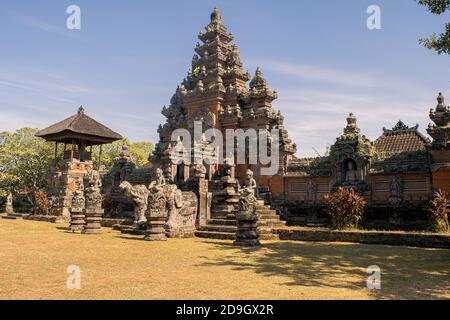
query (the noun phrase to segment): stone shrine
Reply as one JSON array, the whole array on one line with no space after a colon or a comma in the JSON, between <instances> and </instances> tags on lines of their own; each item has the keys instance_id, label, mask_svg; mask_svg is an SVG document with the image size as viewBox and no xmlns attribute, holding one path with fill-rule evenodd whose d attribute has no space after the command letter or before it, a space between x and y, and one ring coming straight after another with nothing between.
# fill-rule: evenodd
<instances>
[{"instance_id":1,"label":"stone shrine","mask_svg":"<svg viewBox=\"0 0 450 320\"><path fill-rule=\"evenodd\" d=\"M86 174L94 170L92 159L92 151L93 146L100 146L99 157L99 168L101 165L102 149L102 145L111 143L121 139L123 137L85 114L85 109L80 106L78 113L66 119L38 132L36 136L55 143L55 164L49 180L49 186L47 192L50 204L50 215L57 217L57 222L70 222L70 210L74 193L79 187L83 183L83 179ZM63 144L63 159L57 162L58 150L59 144Z\"/></svg>"}]
</instances>

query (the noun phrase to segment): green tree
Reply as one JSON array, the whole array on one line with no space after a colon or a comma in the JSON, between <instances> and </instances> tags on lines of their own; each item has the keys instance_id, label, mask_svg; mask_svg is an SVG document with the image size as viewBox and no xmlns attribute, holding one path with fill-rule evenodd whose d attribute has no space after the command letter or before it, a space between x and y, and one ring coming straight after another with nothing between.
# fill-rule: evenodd
<instances>
[{"instance_id":1,"label":"green tree","mask_svg":"<svg viewBox=\"0 0 450 320\"><path fill-rule=\"evenodd\" d=\"M6 132L0 133L0 195L5 196L8 192L12 192L16 197L22 198L34 207L36 202L35 199L35 193L45 190L47 183L47 177L52 164L54 161L54 144L47 143L42 139L35 137L35 133L39 130L30 128L22 128L13 133Z\"/></svg>"},{"instance_id":2,"label":"green tree","mask_svg":"<svg viewBox=\"0 0 450 320\"><path fill-rule=\"evenodd\" d=\"M137 166L142 166L148 163L149 156L153 153L154 149L154 145L149 142L139 142L131 143L128 137L110 144L102 146L102 163L107 169L111 168L113 163L116 158L118 158L122 150L123 145L127 145L132 159ZM97 165L99 161L99 147L95 147L93 151L93 160L95 165Z\"/></svg>"},{"instance_id":3,"label":"green tree","mask_svg":"<svg viewBox=\"0 0 450 320\"><path fill-rule=\"evenodd\" d=\"M12 192L16 200L19 199L23 200L29 205L36 209L36 196L45 191L47 186L48 179L48 175L55 162L54 155L55 144L46 142L42 139L35 136L38 129L26 128L22 128L13 133L5 132L0 132L0 199L4 199L9 192ZM138 166L142 166L148 162L148 157L153 151L153 144L149 142L141 142L131 143L128 139L124 139L111 144L103 146L103 151L102 162L108 170L112 165L113 161L119 156L124 144L128 146L132 159ZM94 164L98 164L98 155L99 147L95 147L93 157ZM62 157L62 148L59 148L59 152L56 160L59 161Z\"/></svg>"},{"instance_id":4,"label":"green tree","mask_svg":"<svg viewBox=\"0 0 450 320\"><path fill-rule=\"evenodd\" d=\"M439 54L445 53L450 55L450 23L447 23L445 27L444 33L439 34L433 33L430 38L423 38L419 40L420 43L429 49L434 50ZM435 14L440 15L450 10L450 0L415 0L421 5L426 6L431 13Z\"/></svg>"}]
</instances>

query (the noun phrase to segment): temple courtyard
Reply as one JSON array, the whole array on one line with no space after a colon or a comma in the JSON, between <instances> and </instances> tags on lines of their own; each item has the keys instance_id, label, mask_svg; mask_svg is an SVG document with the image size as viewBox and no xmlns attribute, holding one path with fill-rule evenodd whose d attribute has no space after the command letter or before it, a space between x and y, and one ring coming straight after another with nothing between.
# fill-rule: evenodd
<instances>
[{"instance_id":1,"label":"temple courtyard","mask_svg":"<svg viewBox=\"0 0 450 320\"><path fill-rule=\"evenodd\" d=\"M66 232L66 225L58 225L42 222L0 219L0 299L450 299L450 250L338 243L315 243L280 241L267 241L259 248L253 249L233 247L232 241L201 239L171 239L165 242L148 242L139 237L124 235L106 227L100 235L85 236ZM381 268L381 290L368 290L366 284L367 268L374 264ZM68 276L67 268L72 265L78 266L81 271L81 289L67 289Z\"/></svg>"}]
</instances>

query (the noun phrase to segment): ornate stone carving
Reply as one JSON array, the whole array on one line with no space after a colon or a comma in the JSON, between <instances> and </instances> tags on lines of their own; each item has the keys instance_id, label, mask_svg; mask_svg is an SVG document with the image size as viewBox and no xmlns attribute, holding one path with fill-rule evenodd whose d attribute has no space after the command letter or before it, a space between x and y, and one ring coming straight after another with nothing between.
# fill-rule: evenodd
<instances>
[{"instance_id":1,"label":"ornate stone carving","mask_svg":"<svg viewBox=\"0 0 450 320\"><path fill-rule=\"evenodd\" d=\"M205 179L207 171L205 166L204 165L200 163L201 164L196 164L194 168L194 177L197 179Z\"/></svg>"},{"instance_id":2,"label":"ornate stone carving","mask_svg":"<svg viewBox=\"0 0 450 320\"><path fill-rule=\"evenodd\" d=\"M209 109L205 107L201 107L201 108L195 111L192 116L192 125L193 127L193 122L197 121L201 121L203 126L204 126L203 130L214 127L215 123L215 119L214 115Z\"/></svg>"},{"instance_id":3,"label":"ornate stone carving","mask_svg":"<svg viewBox=\"0 0 450 320\"><path fill-rule=\"evenodd\" d=\"M353 160L348 160L347 162L347 166L345 179L345 183L349 185L355 185L358 181L357 169Z\"/></svg>"},{"instance_id":4,"label":"ornate stone carving","mask_svg":"<svg viewBox=\"0 0 450 320\"><path fill-rule=\"evenodd\" d=\"M257 186L256 180L254 178L254 174L252 170L247 170L246 174L247 176L245 180L244 187L241 191L241 195L243 193L251 193L255 196L256 196L256 192Z\"/></svg>"},{"instance_id":5,"label":"ornate stone carving","mask_svg":"<svg viewBox=\"0 0 450 320\"><path fill-rule=\"evenodd\" d=\"M438 104L434 110L432 108L430 111L430 118L435 124L429 124L427 131L433 138L432 147L435 149L440 150L444 149L446 150L450 149L450 111L449 107L445 105L444 96L440 92L437 101L438 99Z\"/></svg>"},{"instance_id":6,"label":"ornate stone carving","mask_svg":"<svg viewBox=\"0 0 450 320\"><path fill-rule=\"evenodd\" d=\"M167 186L168 192L166 197L167 201L168 219L165 227L167 234L170 238L179 237L191 237L194 235L197 210L197 198L195 194L191 192L182 193L175 185Z\"/></svg>"},{"instance_id":7,"label":"ornate stone carving","mask_svg":"<svg viewBox=\"0 0 450 320\"><path fill-rule=\"evenodd\" d=\"M260 245L258 232L257 231L258 218L257 209L257 205L258 201L255 195L256 183L253 178L253 172L249 169L247 172L246 186L241 191L239 202L239 211L236 216L237 220L237 229L235 245L240 246L256 246Z\"/></svg>"},{"instance_id":8,"label":"ornate stone carving","mask_svg":"<svg viewBox=\"0 0 450 320\"><path fill-rule=\"evenodd\" d=\"M72 203L70 211L71 214L70 219L70 230L73 232L82 232L86 223L85 218L84 209L85 211L85 202L86 202L84 194L84 186L83 179L80 179L77 184L77 189L73 193Z\"/></svg>"},{"instance_id":9,"label":"ornate stone carving","mask_svg":"<svg viewBox=\"0 0 450 320\"><path fill-rule=\"evenodd\" d=\"M98 171L91 171L86 173L84 177L85 191L85 205L86 225L83 232L86 234L97 234L101 233L101 224L102 216L104 212L102 208L103 198L101 192L101 180Z\"/></svg>"},{"instance_id":10,"label":"ornate stone carving","mask_svg":"<svg viewBox=\"0 0 450 320\"><path fill-rule=\"evenodd\" d=\"M166 181L164 177L163 172L159 167L156 171L156 179L150 183L149 188L152 192L152 193L156 193L157 192L162 191L163 187L166 185Z\"/></svg>"},{"instance_id":11,"label":"ornate stone carving","mask_svg":"<svg viewBox=\"0 0 450 320\"><path fill-rule=\"evenodd\" d=\"M317 184L311 179L309 179L307 183L307 201L313 202L316 200L317 190Z\"/></svg>"},{"instance_id":12,"label":"ornate stone carving","mask_svg":"<svg viewBox=\"0 0 450 320\"><path fill-rule=\"evenodd\" d=\"M197 199L194 193L184 193L178 189L176 185L166 183L162 175L162 171L158 170L155 181L150 184L148 200L147 219L147 230L145 239L151 241L162 241L167 240L166 234L170 237L184 237L193 236L195 229L195 223L197 211Z\"/></svg>"},{"instance_id":13,"label":"ornate stone carving","mask_svg":"<svg viewBox=\"0 0 450 320\"><path fill-rule=\"evenodd\" d=\"M401 202L402 196L402 189L401 178L398 176L394 176L390 178L389 188L390 192L389 203L392 205L397 205Z\"/></svg>"},{"instance_id":14,"label":"ornate stone carving","mask_svg":"<svg viewBox=\"0 0 450 320\"><path fill-rule=\"evenodd\" d=\"M147 209L148 205L148 201L149 191L145 185L138 185L132 186L129 182L125 181L120 184L119 187L128 199L129 198L133 203L134 205L134 227L138 229L140 225L144 224L148 221L145 216Z\"/></svg>"}]
</instances>

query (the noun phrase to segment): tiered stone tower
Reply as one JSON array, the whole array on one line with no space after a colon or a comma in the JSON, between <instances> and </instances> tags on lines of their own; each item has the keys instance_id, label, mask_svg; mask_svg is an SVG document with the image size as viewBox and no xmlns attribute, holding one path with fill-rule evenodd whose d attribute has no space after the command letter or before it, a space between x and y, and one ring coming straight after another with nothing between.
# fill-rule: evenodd
<instances>
[{"instance_id":1,"label":"tiered stone tower","mask_svg":"<svg viewBox=\"0 0 450 320\"><path fill-rule=\"evenodd\" d=\"M198 154L195 147L200 147L203 155L226 160L223 164L211 164L205 161L205 181L200 181L203 188L199 190L191 190L198 194L200 204L204 204L205 210L199 209L200 219L197 236L233 239L235 235L237 206L239 197L239 186L238 181L245 177L246 171L250 169L254 172L257 184L265 194L276 193L280 195L283 191L283 174L286 170L288 161L296 151L283 125L284 117L272 107L272 103L277 97L277 93L269 88L268 83L258 67L253 78L243 68L238 47L233 42L233 36L223 24L219 9L214 9L210 22L198 36L200 41L196 46L191 66L186 77L173 95L169 107L164 107L162 113L167 119L166 123L159 127L160 142L156 145L153 161L158 166L162 167L167 181L175 183L185 190L196 184L192 183L198 163ZM261 164L250 164L249 160L252 150L246 145L246 163L238 163L236 154L227 154L225 149L221 155L217 149L209 147L205 137L195 137L194 132L194 121L201 121L203 133L209 129L218 129L225 138L227 129L246 131L250 128L258 130L263 129L269 132L273 129L279 129L279 169L277 174L269 177L260 175ZM276 212L259 200L257 204L258 213L262 216L258 227L263 239L272 238L271 231L273 226L282 224ZM191 164L174 161L173 154L180 155L177 148L182 140L182 137L171 137L175 129L188 129L192 138ZM268 144L275 140L268 134ZM233 144L238 145L237 137Z\"/></svg>"},{"instance_id":2,"label":"tiered stone tower","mask_svg":"<svg viewBox=\"0 0 450 320\"><path fill-rule=\"evenodd\" d=\"M175 129L184 128L192 131L194 121L202 121L204 131L209 128L215 128L220 130L225 134L225 129L280 129L280 174L285 169L287 161L295 152L295 146L291 142L283 125L284 120L281 114L272 108L272 103L277 97L277 93L269 89L268 82L263 78L262 71L258 68L252 80L248 72L244 71L238 48L233 42L233 36L223 24L220 11L216 8L211 15L211 21L198 36L201 43L197 43L192 61L192 67L172 98L170 106L163 109L163 115L167 118L167 122L159 128L160 140L156 147L154 159L164 168L166 177L170 181L178 183L182 180L187 181L192 174L193 168L173 164L170 159L170 153L178 142L171 139L171 134ZM270 187L271 178L259 176L259 166L236 165L236 177L243 177L247 169L252 169L261 187ZM206 166L209 178L220 170L219 166ZM223 154L224 159L232 156ZM215 154L213 149L210 154ZM250 79L249 87L247 84Z\"/></svg>"}]
</instances>

